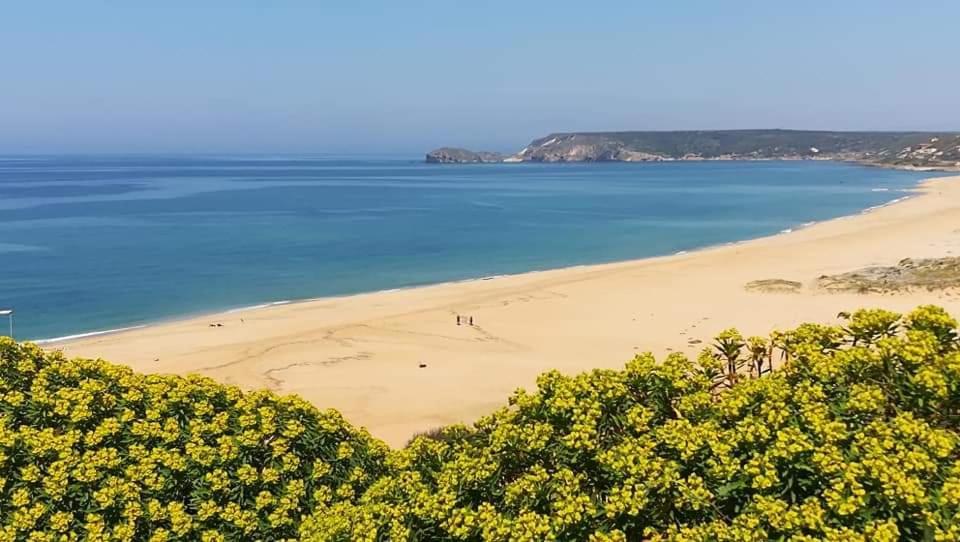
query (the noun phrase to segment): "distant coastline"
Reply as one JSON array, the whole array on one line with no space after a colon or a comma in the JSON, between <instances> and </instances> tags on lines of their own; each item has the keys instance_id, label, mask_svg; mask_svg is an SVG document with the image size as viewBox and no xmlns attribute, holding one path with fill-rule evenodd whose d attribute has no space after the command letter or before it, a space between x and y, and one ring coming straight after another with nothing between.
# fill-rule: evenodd
<instances>
[{"instance_id":1,"label":"distant coastline","mask_svg":"<svg viewBox=\"0 0 960 542\"><path fill-rule=\"evenodd\" d=\"M852 132L785 130L718 130L712 131L583 132L551 134L533 141L517 153L509 155L492 152L479 152L453 147L444 147L428 152L425 157L426 163L442 163L611 162L825 160L849 162L863 165L917 171L960 171L960 132Z\"/></svg>"}]
</instances>

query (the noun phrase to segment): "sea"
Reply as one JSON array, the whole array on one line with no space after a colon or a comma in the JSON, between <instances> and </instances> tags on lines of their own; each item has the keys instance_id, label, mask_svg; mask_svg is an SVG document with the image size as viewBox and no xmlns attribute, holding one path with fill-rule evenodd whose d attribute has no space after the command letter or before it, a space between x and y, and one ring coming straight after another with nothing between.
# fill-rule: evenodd
<instances>
[{"instance_id":1,"label":"sea","mask_svg":"<svg viewBox=\"0 0 960 542\"><path fill-rule=\"evenodd\" d=\"M435 165L404 156L195 156L0 156L0 309L13 309L17 339L45 340L140 326L159 321L252 306L670 254L785 232L831 218L858 213L904 198L921 179L937 175L817 161ZM0 316L0 335L8 332L5 317Z\"/></svg>"}]
</instances>

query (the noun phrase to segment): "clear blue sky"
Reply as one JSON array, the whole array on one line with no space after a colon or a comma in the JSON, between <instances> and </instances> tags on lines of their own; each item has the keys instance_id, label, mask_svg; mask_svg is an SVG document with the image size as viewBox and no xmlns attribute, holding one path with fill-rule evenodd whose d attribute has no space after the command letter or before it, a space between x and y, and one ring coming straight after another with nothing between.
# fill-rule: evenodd
<instances>
[{"instance_id":1,"label":"clear blue sky","mask_svg":"<svg viewBox=\"0 0 960 542\"><path fill-rule=\"evenodd\" d=\"M575 1L319 1L167 0L163 2L0 0L0 154L26 152L375 152L417 153L445 144L511 151L550 131L775 127L831 129L905 129L960 130L960 7L958 0L896 1Z\"/></svg>"}]
</instances>

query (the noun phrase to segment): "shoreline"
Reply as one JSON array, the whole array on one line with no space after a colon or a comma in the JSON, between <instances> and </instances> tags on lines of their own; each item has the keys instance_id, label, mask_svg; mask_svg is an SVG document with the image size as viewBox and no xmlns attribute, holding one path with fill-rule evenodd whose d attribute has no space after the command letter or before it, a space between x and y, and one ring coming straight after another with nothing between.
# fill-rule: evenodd
<instances>
[{"instance_id":1,"label":"shoreline","mask_svg":"<svg viewBox=\"0 0 960 542\"><path fill-rule=\"evenodd\" d=\"M845 158L776 157L766 158L738 157L731 158L720 158L716 157L704 158L671 158L640 160L571 160L549 161L513 159L509 158L495 161L460 161L438 162L425 161L424 163L437 166L480 165L511 164L551 164L555 165L570 164L593 164L597 163L618 164L636 164L640 165L653 164L682 163L748 162L828 162L841 163L859 166L902 171L940 173L948 174L960 173L960 165L938 165L920 166L909 164L895 164Z\"/></svg>"},{"instance_id":2,"label":"shoreline","mask_svg":"<svg viewBox=\"0 0 960 542\"><path fill-rule=\"evenodd\" d=\"M960 297L950 292L915 292L896 294L823 293L811 287L819 275L847 272L872 265L894 264L901 259L960 255L960 176L923 180L896 202L781 233L657 257L546 270L261 306L241 308L114 333L45 344L46 349L62 349L69 356L100 357L148 373L197 373L247 389L260 388L300 395L320 408L336 408L354 425L363 426L392 445L402 445L413 433L452 423L468 423L504 404L514 388L534 386L536 376L552 368L571 373L597 368L619 367L637 353L649 350L659 357L674 351L694 356L721 330L735 325L746 335L761 335L806 321L835 322L837 312L868 306L904 311L921 304L936 303L960 315ZM801 293L747 292L745 284L758 279L783 279L804 283ZM474 316L475 326L455 324L455 316Z\"/></svg>"},{"instance_id":3,"label":"shoreline","mask_svg":"<svg viewBox=\"0 0 960 542\"><path fill-rule=\"evenodd\" d=\"M664 258L693 254L710 249L734 246L793 233L817 225L858 216L909 200L923 193L923 184L927 182L948 179L953 177L937 177L918 181L913 187L896 191L905 194L888 202L868 207L852 214L839 216L819 221L807 221L770 234L679 250L671 253L593 263L587 263L482 276L431 283L427 283L336 295L265 301L242 306L183 314L112 329L85 331L58 337L26 340L36 344L46 346L57 346L81 339L112 335L140 329L201 319L217 319L230 314L266 309L277 306L339 300L348 300L354 297L460 284L542 273L583 269L601 266L635 263ZM857 162L847 162L856 165Z\"/></svg>"}]
</instances>

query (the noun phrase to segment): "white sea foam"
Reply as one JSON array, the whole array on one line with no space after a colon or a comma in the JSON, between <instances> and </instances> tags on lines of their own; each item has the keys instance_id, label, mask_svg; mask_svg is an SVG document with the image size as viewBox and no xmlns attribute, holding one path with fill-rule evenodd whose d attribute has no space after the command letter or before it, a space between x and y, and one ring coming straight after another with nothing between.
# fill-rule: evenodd
<instances>
[{"instance_id":1,"label":"white sea foam","mask_svg":"<svg viewBox=\"0 0 960 542\"><path fill-rule=\"evenodd\" d=\"M273 306L283 305L291 303L291 300L282 300L278 301L243 307L235 308L223 312L228 314L233 313L256 310Z\"/></svg>"},{"instance_id":2,"label":"white sea foam","mask_svg":"<svg viewBox=\"0 0 960 542\"><path fill-rule=\"evenodd\" d=\"M11 243L4 243L0 242L0 254L5 253L34 252L48 251L48 248L41 246L28 245Z\"/></svg>"},{"instance_id":3,"label":"white sea foam","mask_svg":"<svg viewBox=\"0 0 960 542\"><path fill-rule=\"evenodd\" d=\"M889 188L875 188L871 189L871 192L888 192L889 190Z\"/></svg>"},{"instance_id":4,"label":"white sea foam","mask_svg":"<svg viewBox=\"0 0 960 542\"><path fill-rule=\"evenodd\" d=\"M910 199L910 195L896 198L888 202L870 207L867 208L862 211L861 214L866 214L882 208L890 206L901 202Z\"/></svg>"},{"instance_id":5,"label":"white sea foam","mask_svg":"<svg viewBox=\"0 0 960 542\"><path fill-rule=\"evenodd\" d=\"M267 303L265 304L261 304L249 306L235 308L224 311L225 314L230 314L240 312L255 310L265 308L271 305Z\"/></svg>"},{"instance_id":6,"label":"white sea foam","mask_svg":"<svg viewBox=\"0 0 960 542\"><path fill-rule=\"evenodd\" d=\"M76 339L109 334L138 329L146 327L146 325L138 325L136 326L132 326L107 330L97 331L52 338L33 341L38 344L44 344L67 341Z\"/></svg>"}]
</instances>

